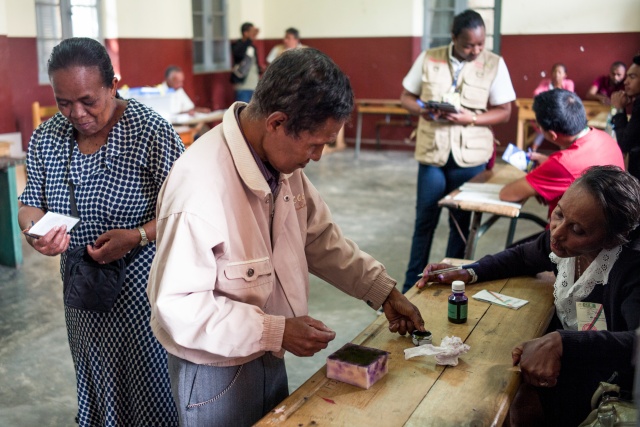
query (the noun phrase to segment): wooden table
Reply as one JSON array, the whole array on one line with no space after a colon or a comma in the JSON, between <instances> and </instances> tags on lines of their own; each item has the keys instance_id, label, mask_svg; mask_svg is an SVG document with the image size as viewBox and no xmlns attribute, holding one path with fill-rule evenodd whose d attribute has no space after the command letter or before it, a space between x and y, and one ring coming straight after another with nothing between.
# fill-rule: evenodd
<instances>
[{"instance_id":1,"label":"wooden table","mask_svg":"<svg viewBox=\"0 0 640 427\"><path fill-rule=\"evenodd\" d=\"M217 110L206 113L202 113L196 112L195 114L191 115L187 113L179 114L176 115L171 118L171 122L174 126L177 125L184 125L188 126L203 123L207 123L214 122L222 120L226 110Z\"/></svg>"},{"instance_id":2,"label":"wooden table","mask_svg":"<svg viewBox=\"0 0 640 427\"><path fill-rule=\"evenodd\" d=\"M455 200L454 198L461 190L456 189L438 202L438 206L453 209L458 209L472 212L470 230L465 249L465 258L474 259L475 248L480 237L501 217L511 218L511 222L507 236L505 246L509 246L513 241L517 219L523 219L533 221L545 228L547 221L532 214L521 212L520 208L502 205L463 200ZM492 170L485 170L468 181L474 183L508 184L524 176L524 172L508 164L497 163ZM482 216L485 213L493 215L486 222L482 223Z\"/></svg>"},{"instance_id":3,"label":"wooden table","mask_svg":"<svg viewBox=\"0 0 640 427\"><path fill-rule=\"evenodd\" d=\"M386 426L501 426L520 382L519 373L512 367L511 350L515 345L544 334L554 310L551 279L547 278L514 278L475 284L468 287L469 311L467 324L450 324L447 319L447 298L450 293L450 286L435 285L420 291L413 287L406 295L420 310L437 346L445 336L457 336L470 346L470 351L460 357L458 367L437 366L433 357L416 357L405 361L403 349L413 347L410 338L390 333L385 315L381 315L351 342L390 352L388 374L367 391L363 389L326 378L326 366L320 369L296 391L255 425L260 426ZM493 305L472 299L471 295L483 289L489 290L528 300L528 304L518 310Z\"/></svg>"},{"instance_id":4,"label":"wooden table","mask_svg":"<svg viewBox=\"0 0 640 427\"><path fill-rule=\"evenodd\" d=\"M25 163L25 158L20 158L0 157L0 236L4 236L0 240L0 265L16 268L20 266L23 261L21 235L21 230L18 223L18 207L17 184L15 166Z\"/></svg>"},{"instance_id":5,"label":"wooden table","mask_svg":"<svg viewBox=\"0 0 640 427\"><path fill-rule=\"evenodd\" d=\"M410 112L401 106L401 103L399 99L356 99L357 122L355 150L355 159L359 158L361 144L362 122L362 118L364 114L371 114L384 115L387 123L390 123L390 115L403 115L410 125L411 116Z\"/></svg>"}]
</instances>

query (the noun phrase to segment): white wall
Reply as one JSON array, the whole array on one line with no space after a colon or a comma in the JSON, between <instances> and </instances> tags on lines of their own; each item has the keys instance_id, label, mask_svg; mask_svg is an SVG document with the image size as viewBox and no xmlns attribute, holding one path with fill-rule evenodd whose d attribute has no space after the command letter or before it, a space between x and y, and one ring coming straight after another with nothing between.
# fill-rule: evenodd
<instances>
[{"instance_id":1,"label":"white wall","mask_svg":"<svg viewBox=\"0 0 640 427\"><path fill-rule=\"evenodd\" d=\"M228 30L227 34L230 40L234 40L241 37L240 26L246 22L250 22L255 26L260 29L260 33L258 34L258 38L265 38L264 30L265 24L265 14L267 11L265 7L266 0L227 0L228 14ZM271 0L269 0L269 8L273 7Z\"/></svg>"},{"instance_id":2,"label":"white wall","mask_svg":"<svg viewBox=\"0 0 640 427\"><path fill-rule=\"evenodd\" d=\"M6 4L6 16L7 30L6 34L10 37L36 37L36 28L35 3L31 0L3 0Z\"/></svg>"},{"instance_id":3,"label":"white wall","mask_svg":"<svg viewBox=\"0 0 640 427\"><path fill-rule=\"evenodd\" d=\"M192 27L191 0L110 0L116 2L117 38L174 38L178 39L191 38L193 33Z\"/></svg>"},{"instance_id":4,"label":"white wall","mask_svg":"<svg viewBox=\"0 0 640 427\"><path fill-rule=\"evenodd\" d=\"M593 33L640 32L640 0L537 0L533 1L517 0L502 0L502 11L501 30L502 34L570 34Z\"/></svg>"},{"instance_id":5,"label":"white wall","mask_svg":"<svg viewBox=\"0 0 640 427\"><path fill-rule=\"evenodd\" d=\"M6 4L6 0L0 0L0 35L7 35L8 31L7 26L7 20L6 18L8 9Z\"/></svg>"},{"instance_id":6,"label":"white wall","mask_svg":"<svg viewBox=\"0 0 640 427\"><path fill-rule=\"evenodd\" d=\"M370 37L417 36L422 35L423 20L422 14L423 8L423 0L267 0L264 12L265 27L261 38L282 38L285 29L292 26L300 30L302 39L307 38Z\"/></svg>"}]
</instances>

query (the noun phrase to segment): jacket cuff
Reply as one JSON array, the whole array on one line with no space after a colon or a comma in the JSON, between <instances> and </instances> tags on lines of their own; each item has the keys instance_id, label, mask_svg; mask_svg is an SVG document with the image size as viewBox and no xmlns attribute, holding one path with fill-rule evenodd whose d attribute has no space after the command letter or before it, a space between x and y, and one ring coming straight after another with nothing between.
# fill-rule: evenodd
<instances>
[{"instance_id":1,"label":"jacket cuff","mask_svg":"<svg viewBox=\"0 0 640 427\"><path fill-rule=\"evenodd\" d=\"M362 299L371 307L376 310L380 308L397 283L396 281L387 274L385 270L383 270L374 281L373 285L369 289Z\"/></svg>"},{"instance_id":2,"label":"jacket cuff","mask_svg":"<svg viewBox=\"0 0 640 427\"><path fill-rule=\"evenodd\" d=\"M260 342L260 346L261 350L274 352L278 352L281 350L285 325L285 316L281 316L265 315L263 316L263 333Z\"/></svg>"}]
</instances>

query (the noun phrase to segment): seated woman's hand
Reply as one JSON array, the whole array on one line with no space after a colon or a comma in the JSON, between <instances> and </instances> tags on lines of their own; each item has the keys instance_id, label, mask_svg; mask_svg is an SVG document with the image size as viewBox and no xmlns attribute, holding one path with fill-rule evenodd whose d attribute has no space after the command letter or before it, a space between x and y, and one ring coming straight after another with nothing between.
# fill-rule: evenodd
<instances>
[{"instance_id":1,"label":"seated woman's hand","mask_svg":"<svg viewBox=\"0 0 640 427\"><path fill-rule=\"evenodd\" d=\"M130 230L124 229L114 229L106 232L99 236L93 245L87 245L87 253L98 263L105 264L112 262L123 257L131 250L139 244L141 237L137 229Z\"/></svg>"},{"instance_id":2,"label":"seated woman's hand","mask_svg":"<svg viewBox=\"0 0 640 427\"><path fill-rule=\"evenodd\" d=\"M460 280L466 283L470 281L471 277L467 270L465 269L456 270L442 273L432 273L435 271L454 267L453 265L444 263L433 263L426 266L423 272L423 276L416 284L417 288L422 288L429 283L434 283L451 284L453 281Z\"/></svg>"},{"instance_id":3,"label":"seated woman's hand","mask_svg":"<svg viewBox=\"0 0 640 427\"><path fill-rule=\"evenodd\" d=\"M520 365L521 372L523 380L527 383L537 387L554 387L557 383L557 378L560 373L562 352L563 352L561 335L557 332L553 332L536 339L528 341L516 347L512 351L513 366Z\"/></svg>"}]
</instances>

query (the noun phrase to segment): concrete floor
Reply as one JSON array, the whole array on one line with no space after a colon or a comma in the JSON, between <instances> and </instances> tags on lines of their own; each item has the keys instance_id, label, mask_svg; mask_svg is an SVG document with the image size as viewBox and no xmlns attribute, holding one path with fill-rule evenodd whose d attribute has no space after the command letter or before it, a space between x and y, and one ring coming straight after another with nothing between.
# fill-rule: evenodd
<instances>
[{"instance_id":1,"label":"concrete floor","mask_svg":"<svg viewBox=\"0 0 640 427\"><path fill-rule=\"evenodd\" d=\"M73 425L76 411L75 377L65 330L58 259L40 255L24 243L24 266L18 270L0 267L0 426L40 427ZM330 205L335 219L347 235L363 249L384 263L391 276L399 280L403 277L408 257L413 226L417 165L410 152L386 152L363 151L358 162L354 162L352 149L328 154L318 163L309 164L305 171ZM376 313L363 303L347 296L312 275L310 297L310 316L322 321L337 332L337 336L327 349L310 358L299 358L286 354L290 390L294 390L324 364L327 356L355 336L376 318ZM501 219L480 239L475 258L503 249L508 221ZM444 209L430 257L434 262L443 258L448 234L447 213ZM540 230L537 226L524 222L518 225L516 240ZM523 209L544 217L547 209L531 199Z\"/></svg>"}]
</instances>

